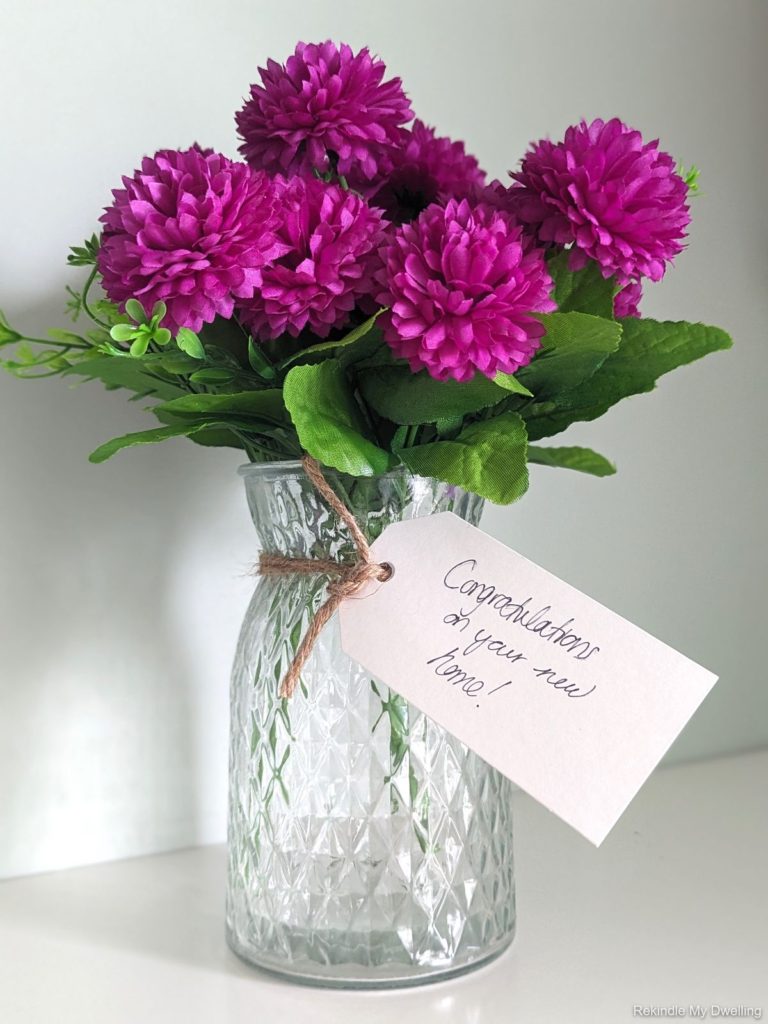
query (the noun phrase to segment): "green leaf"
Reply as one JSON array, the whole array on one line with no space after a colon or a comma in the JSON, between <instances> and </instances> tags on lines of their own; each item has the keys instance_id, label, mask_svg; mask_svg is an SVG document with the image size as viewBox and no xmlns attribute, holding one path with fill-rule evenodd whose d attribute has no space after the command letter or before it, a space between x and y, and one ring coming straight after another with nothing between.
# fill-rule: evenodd
<instances>
[{"instance_id":1,"label":"green leaf","mask_svg":"<svg viewBox=\"0 0 768 1024\"><path fill-rule=\"evenodd\" d=\"M464 415L490 407L509 397L509 391L479 373L472 381L461 383L454 381L437 381L424 371L415 374L407 367L378 367L359 372L358 381L361 393L366 402L379 415L397 424L422 424Z\"/></svg>"},{"instance_id":2,"label":"green leaf","mask_svg":"<svg viewBox=\"0 0 768 1024\"><path fill-rule=\"evenodd\" d=\"M203 428L189 435L190 440L199 445L209 447L223 447L240 449L242 450L244 446L243 440L235 433L230 429L226 429L222 427L212 427L210 428Z\"/></svg>"},{"instance_id":3,"label":"green leaf","mask_svg":"<svg viewBox=\"0 0 768 1024\"><path fill-rule=\"evenodd\" d=\"M250 367L263 379L269 381L274 380L277 375L275 368L266 356L260 346L256 345L252 337L248 336L248 359Z\"/></svg>"},{"instance_id":4,"label":"green leaf","mask_svg":"<svg viewBox=\"0 0 768 1024\"><path fill-rule=\"evenodd\" d=\"M538 314L547 331L532 362L518 371L519 380L540 400L553 397L565 390L572 390L590 377L619 346L621 338L621 325L614 321L579 312Z\"/></svg>"},{"instance_id":5,"label":"green leaf","mask_svg":"<svg viewBox=\"0 0 768 1024\"><path fill-rule=\"evenodd\" d=\"M20 341L22 336L10 327L4 313L0 310L0 346L14 344Z\"/></svg>"},{"instance_id":6,"label":"green leaf","mask_svg":"<svg viewBox=\"0 0 768 1024\"><path fill-rule=\"evenodd\" d=\"M109 333L111 338L118 343L124 343L132 341L136 335L137 331L136 326L132 324L117 324L112 326Z\"/></svg>"},{"instance_id":7,"label":"green leaf","mask_svg":"<svg viewBox=\"0 0 768 1024\"><path fill-rule=\"evenodd\" d=\"M395 458L366 437L362 416L351 391L343 369L334 361L326 360L320 363L295 366L289 371L284 384L284 398L304 450L327 466L355 476L372 476L385 472L395 464Z\"/></svg>"},{"instance_id":8,"label":"green leaf","mask_svg":"<svg viewBox=\"0 0 768 1024\"><path fill-rule=\"evenodd\" d=\"M173 350L155 354L145 359L145 364L149 367L156 366L170 374L177 375L190 375L200 368L199 360L181 351Z\"/></svg>"},{"instance_id":9,"label":"green leaf","mask_svg":"<svg viewBox=\"0 0 768 1024\"><path fill-rule=\"evenodd\" d=\"M687 169L680 163L676 168L676 172L683 180L692 196L698 194L700 190L699 180L701 171L694 165Z\"/></svg>"},{"instance_id":10,"label":"green leaf","mask_svg":"<svg viewBox=\"0 0 768 1024\"><path fill-rule=\"evenodd\" d=\"M616 474L616 468L609 460L602 455L588 448L578 447L543 447L528 445L528 462L547 466L567 468L601 477Z\"/></svg>"},{"instance_id":11,"label":"green leaf","mask_svg":"<svg viewBox=\"0 0 768 1024\"><path fill-rule=\"evenodd\" d=\"M613 318L613 299L618 288L614 279L604 279L597 263L591 261L582 269L574 272L568 268L569 252L563 250L546 262L555 284L554 298L560 312L570 312L575 311L593 314L608 319Z\"/></svg>"},{"instance_id":12,"label":"green leaf","mask_svg":"<svg viewBox=\"0 0 768 1024\"><path fill-rule=\"evenodd\" d=\"M178 424L171 426L166 426L133 433L112 439L99 447L88 458L93 463L102 463L124 448L146 444L155 443L178 436L188 436L213 426L216 424Z\"/></svg>"},{"instance_id":13,"label":"green leaf","mask_svg":"<svg viewBox=\"0 0 768 1024\"><path fill-rule=\"evenodd\" d=\"M167 306L163 301L159 301L154 304L151 313L151 318L159 323L165 316L167 312Z\"/></svg>"},{"instance_id":14,"label":"green leaf","mask_svg":"<svg viewBox=\"0 0 768 1024\"><path fill-rule=\"evenodd\" d=\"M129 321L127 315L121 312L117 305L103 298L95 301L90 304L93 312L103 320L110 324L121 323L125 323ZM71 294L76 295L71 289L67 289Z\"/></svg>"},{"instance_id":15,"label":"green leaf","mask_svg":"<svg viewBox=\"0 0 768 1024\"><path fill-rule=\"evenodd\" d=\"M154 365L151 361L152 357L145 357L147 361L129 358L125 355L117 356L106 355L74 362L66 372L90 379L98 379L109 388L123 388L138 393L150 391L160 399L169 400L185 394L184 389L175 383L164 381L147 370L147 365Z\"/></svg>"},{"instance_id":16,"label":"green leaf","mask_svg":"<svg viewBox=\"0 0 768 1024\"><path fill-rule=\"evenodd\" d=\"M192 421L201 419L216 420L225 425L229 419L235 419L244 423L252 420L252 429L263 432L265 426L281 426L289 423L282 393L279 389L267 389L229 394L199 394L189 395L164 403L153 410L157 414L165 413Z\"/></svg>"},{"instance_id":17,"label":"green leaf","mask_svg":"<svg viewBox=\"0 0 768 1024\"><path fill-rule=\"evenodd\" d=\"M79 335L69 331L56 328L50 328L47 333L50 338L68 344L80 345L87 344L86 339Z\"/></svg>"},{"instance_id":18,"label":"green leaf","mask_svg":"<svg viewBox=\"0 0 768 1024\"><path fill-rule=\"evenodd\" d=\"M143 332L136 336L130 345L130 355L133 357L139 358L145 355L149 344L150 338L148 333Z\"/></svg>"},{"instance_id":19,"label":"green leaf","mask_svg":"<svg viewBox=\"0 0 768 1024\"><path fill-rule=\"evenodd\" d=\"M527 461L527 438L524 422L516 412L506 412L492 419L470 424L463 429L457 438L399 450L402 461L418 475L437 478L459 486L499 504L506 504L514 501L526 491L528 484Z\"/></svg>"},{"instance_id":20,"label":"green leaf","mask_svg":"<svg viewBox=\"0 0 768 1024\"><path fill-rule=\"evenodd\" d=\"M558 433L576 421L589 421L601 416L612 406L625 397L651 391L660 376L715 351L730 348L732 343L727 333L716 327L684 322L660 322L646 319L628 318L622 321L623 337L618 350L609 356L597 372L579 387L559 394L556 401L538 402L526 407L524 411L530 438L536 440Z\"/></svg>"},{"instance_id":21,"label":"green leaf","mask_svg":"<svg viewBox=\"0 0 768 1024\"><path fill-rule=\"evenodd\" d=\"M236 378L236 371L229 369L212 367L194 372L190 377L190 381L197 384L213 385L217 384L221 385L230 383Z\"/></svg>"},{"instance_id":22,"label":"green leaf","mask_svg":"<svg viewBox=\"0 0 768 1024\"><path fill-rule=\"evenodd\" d=\"M80 246L72 246L67 257L67 263L71 266L83 266L96 264L99 246L99 240L95 233Z\"/></svg>"},{"instance_id":23,"label":"green leaf","mask_svg":"<svg viewBox=\"0 0 768 1024\"><path fill-rule=\"evenodd\" d=\"M197 360L205 358L205 349L197 334L188 328L181 327L176 336L176 341L178 348L192 358Z\"/></svg>"},{"instance_id":24,"label":"green leaf","mask_svg":"<svg viewBox=\"0 0 768 1024\"><path fill-rule=\"evenodd\" d=\"M527 397L533 397L532 392L513 375L511 374L499 372L495 376L493 380L497 386L509 392Z\"/></svg>"},{"instance_id":25,"label":"green leaf","mask_svg":"<svg viewBox=\"0 0 768 1024\"><path fill-rule=\"evenodd\" d=\"M373 329L377 319L385 309L381 309L363 323L356 327L341 339L319 343L300 350L294 353L282 362L281 368L284 369L296 363L307 360L311 361L317 356L324 356L336 350L349 348L367 337ZM381 339L378 330L375 334L374 340L378 344Z\"/></svg>"},{"instance_id":26,"label":"green leaf","mask_svg":"<svg viewBox=\"0 0 768 1024\"><path fill-rule=\"evenodd\" d=\"M161 346L167 345L171 339L171 332L168 328L156 327L152 333L152 340L157 344Z\"/></svg>"},{"instance_id":27,"label":"green leaf","mask_svg":"<svg viewBox=\"0 0 768 1024\"><path fill-rule=\"evenodd\" d=\"M457 416L442 419L438 419L435 423L435 428L438 435L441 439L453 439L460 431L463 425L463 416Z\"/></svg>"},{"instance_id":28,"label":"green leaf","mask_svg":"<svg viewBox=\"0 0 768 1024\"><path fill-rule=\"evenodd\" d=\"M134 298L126 300L125 308L126 313L138 324L147 324L149 319L141 302Z\"/></svg>"}]
</instances>

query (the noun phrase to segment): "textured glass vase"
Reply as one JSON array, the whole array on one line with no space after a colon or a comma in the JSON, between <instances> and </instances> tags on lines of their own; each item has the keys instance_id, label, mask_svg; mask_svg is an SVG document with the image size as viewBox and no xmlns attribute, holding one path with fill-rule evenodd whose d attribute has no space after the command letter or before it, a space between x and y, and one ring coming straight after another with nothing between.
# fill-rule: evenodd
<instances>
[{"instance_id":1,"label":"textured glass vase","mask_svg":"<svg viewBox=\"0 0 768 1024\"><path fill-rule=\"evenodd\" d=\"M515 922L510 783L452 736L375 679L341 650L337 616L323 630L290 701L278 698L279 684L314 613L323 600L327 576L260 578L242 628L232 676L227 934L232 949L250 963L310 983L356 987L395 986L441 979L497 956L512 940ZM247 496L262 550L294 556L354 559L355 551L345 528L317 494L297 462L243 467ZM449 510L476 524L482 509L481 500L446 484L413 476L403 469L376 478L354 479L327 472L327 479L354 514L371 542L389 523Z\"/></svg>"}]
</instances>

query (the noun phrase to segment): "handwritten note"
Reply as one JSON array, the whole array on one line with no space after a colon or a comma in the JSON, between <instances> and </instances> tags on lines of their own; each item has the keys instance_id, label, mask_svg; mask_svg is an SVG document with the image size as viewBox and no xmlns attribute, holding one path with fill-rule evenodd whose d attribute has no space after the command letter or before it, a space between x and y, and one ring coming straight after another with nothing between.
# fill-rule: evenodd
<instances>
[{"instance_id":1,"label":"handwritten note","mask_svg":"<svg viewBox=\"0 0 768 1024\"><path fill-rule=\"evenodd\" d=\"M716 676L450 512L390 525L372 547L373 557L394 567L390 581L372 584L339 608L344 650L387 686L399 693L598 846L716 681Z\"/></svg>"}]
</instances>

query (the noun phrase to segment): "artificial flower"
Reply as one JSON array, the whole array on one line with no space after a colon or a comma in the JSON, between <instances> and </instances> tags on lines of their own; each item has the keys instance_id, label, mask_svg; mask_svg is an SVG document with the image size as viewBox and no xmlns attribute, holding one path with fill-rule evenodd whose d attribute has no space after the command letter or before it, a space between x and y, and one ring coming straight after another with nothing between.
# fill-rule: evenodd
<instances>
[{"instance_id":1,"label":"artificial flower","mask_svg":"<svg viewBox=\"0 0 768 1024\"><path fill-rule=\"evenodd\" d=\"M464 142L436 136L433 129L417 119L407 135L405 146L395 153L393 168L371 199L372 204L383 208L388 219L396 223L403 223L411 220L433 202L466 197L485 182L485 173L481 170L475 157L465 152Z\"/></svg>"},{"instance_id":2,"label":"artificial flower","mask_svg":"<svg viewBox=\"0 0 768 1024\"><path fill-rule=\"evenodd\" d=\"M197 332L217 316L231 317L236 299L249 299L260 281L263 265L283 251L275 236L276 223L274 187L268 176L218 154L205 153L195 146L185 151L163 150L145 159L131 177L123 177L123 188L113 191L114 201L101 218L104 230L97 261L107 296L124 310L127 299L137 298L148 315L157 302L165 302L168 311L162 323L175 334L183 326Z\"/></svg>"},{"instance_id":3,"label":"artificial flower","mask_svg":"<svg viewBox=\"0 0 768 1024\"><path fill-rule=\"evenodd\" d=\"M379 276L382 286L378 300L389 309L382 317L385 339L398 356L406 359L414 372L424 369L437 380L468 381L478 372L492 378L499 372L512 373L532 360L545 329L532 313L551 311L556 307L550 297L552 282L541 251L525 243L521 229L512 218L481 203L473 206L468 200L450 200L444 207L436 204L427 208L413 223L401 225L383 251L384 267Z\"/></svg>"},{"instance_id":4,"label":"artificial flower","mask_svg":"<svg viewBox=\"0 0 768 1024\"><path fill-rule=\"evenodd\" d=\"M240 306L239 315L243 323L261 340L273 339L285 333L296 336L305 329L320 337L326 337L333 328L343 326L357 303L374 289L373 274L378 264L378 251L382 238L382 213L370 208L360 196L337 185L310 178L277 179L275 183L281 214L278 237L283 253L263 270L261 284L249 302Z\"/></svg>"},{"instance_id":5,"label":"artificial flower","mask_svg":"<svg viewBox=\"0 0 768 1024\"><path fill-rule=\"evenodd\" d=\"M515 214L541 244L571 246L570 268L581 269L589 258L597 262L605 277L616 276L621 283L646 277L656 281L662 277L669 262L682 250L689 218L687 182L676 172L673 157L659 149L657 140L644 144L641 134L615 118L607 122L598 119L569 127L562 142L543 140L533 145L522 161L520 171L511 175L517 183L511 194Z\"/></svg>"},{"instance_id":6,"label":"artificial flower","mask_svg":"<svg viewBox=\"0 0 768 1024\"><path fill-rule=\"evenodd\" d=\"M240 152L254 168L287 175L333 172L346 177L351 184L361 188L390 168L394 151L403 144L403 125L412 119L412 110L398 77L384 81L385 65L364 48L355 54L349 45L327 41L321 44L298 43L294 54L283 65L271 60L259 72L262 84L252 84L249 98L235 117L242 141Z\"/></svg>"}]
</instances>

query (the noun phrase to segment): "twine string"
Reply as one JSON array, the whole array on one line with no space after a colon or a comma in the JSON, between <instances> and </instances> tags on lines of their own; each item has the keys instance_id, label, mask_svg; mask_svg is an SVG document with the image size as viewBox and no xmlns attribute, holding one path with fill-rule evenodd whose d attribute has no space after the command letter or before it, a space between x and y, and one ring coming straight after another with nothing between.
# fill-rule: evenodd
<instances>
[{"instance_id":1,"label":"twine string","mask_svg":"<svg viewBox=\"0 0 768 1024\"><path fill-rule=\"evenodd\" d=\"M317 461L307 454L301 459L304 471L315 489L346 526L356 547L357 557L352 563L332 559L293 557L277 553L261 553L256 571L259 576L326 575L334 577L328 586L326 599L313 617L307 630L281 683L279 694L281 698L289 698L293 695L302 669L313 649L323 629L343 601L351 597L371 580L387 581L392 575L391 566L372 562L369 544L352 513L328 484Z\"/></svg>"}]
</instances>

